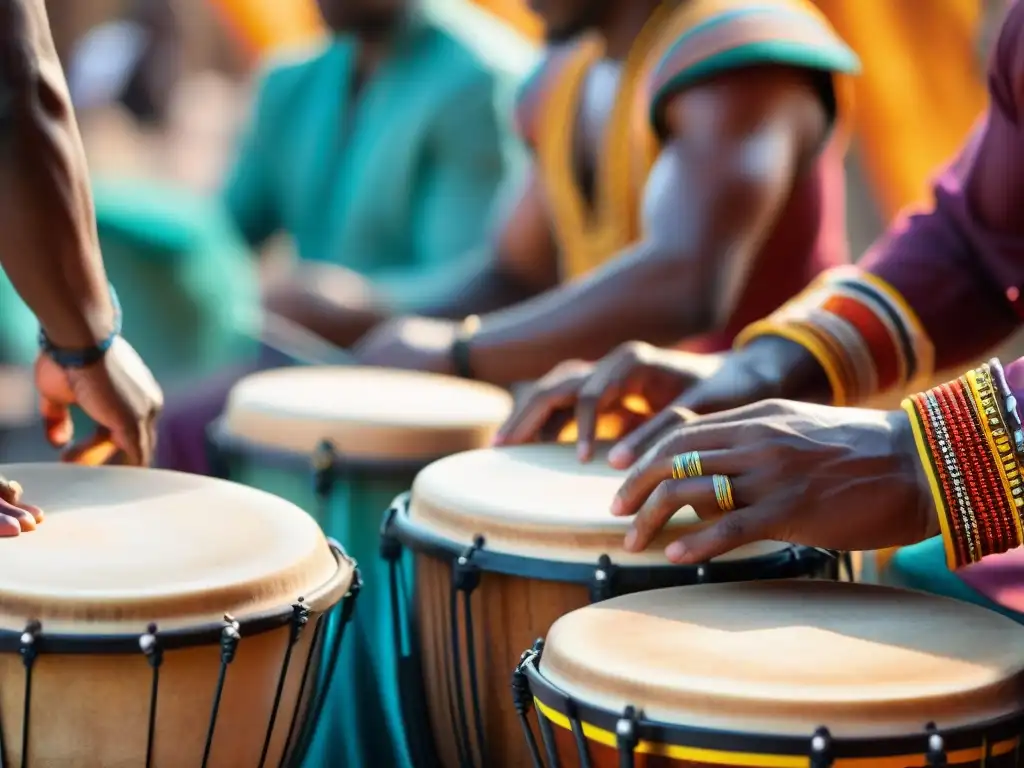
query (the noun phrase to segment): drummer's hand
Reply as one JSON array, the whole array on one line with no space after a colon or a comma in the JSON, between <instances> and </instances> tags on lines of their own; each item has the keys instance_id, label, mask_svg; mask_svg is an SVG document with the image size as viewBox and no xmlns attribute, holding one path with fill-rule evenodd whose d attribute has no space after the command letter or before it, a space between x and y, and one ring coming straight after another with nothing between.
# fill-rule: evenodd
<instances>
[{"instance_id":1,"label":"drummer's hand","mask_svg":"<svg viewBox=\"0 0 1024 768\"><path fill-rule=\"evenodd\" d=\"M21 502L22 490L20 484L0 476L0 537L8 537L17 536L22 532L35 530L37 524L43 521L44 515L40 508Z\"/></svg>"},{"instance_id":2,"label":"drummer's hand","mask_svg":"<svg viewBox=\"0 0 1024 768\"><path fill-rule=\"evenodd\" d=\"M708 414L724 411L765 400L783 397L813 402L828 399L828 383L813 357L798 345L785 339L769 337L757 340L744 349L723 355L711 375L694 377L693 384L669 405L614 445L609 454L609 462L616 468L624 469L629 467L666 434L691 420L695 413Z\"/></svg>"},{"instance_id":3,"label":"drummer's hand","mask_svg":"<svg viewBox=\"0 0 1024 768\"><path fill-rule=\"evenodd\" d=\"M435 373L452 374L451 352L458 330L458 324L450 321L418 317L404 317L391 320L378 327L359 342L353 350L358 361L364 365L408 369Z\"/></svg>"},{"instance_id":4,"label":"drummer's hand","mask_svg":"<svg viewBox=\"0 0 1024 768\"><path fill-rule=\"evenodd\" d=\"M694 383L709 377L721 366L722 356L703 355L663 349L641 342L631 342L622 345L594 365L577 360L564 362L527 388L510 417L497 433L495 444L510 445L536 441L547 432L553 420L559 419L568 409L574 409L578 435L578 453L581 461L589 461L593 455L598 423L601 416L611 414L624 417L627 431L645 419L626 406L628 400L635 399L654 412L660 411Z\"/></svg>"},{"instance_id":5,"label":"drummer's hand","mask_svg":"<svg viewBox=\"0 0 1024 768\"><path fill-rule=\"evenodd\" d=\"M702 520L709 522L678 539L666 549L666 556L675 563L701 563L743 545L762 540L775 540L841 550L866 550L913 543L938 533L938 522L925 477L920 468L909 420L906 413L837 408L785 401L769 401L704 418L670 432L636 464L613 501L612 514L636 517L624 544L629 551L643 550L677 510L690 504ZM702 477L672 480L672 456L698 450ZM730 477L736 510L723 514L715 498L712 474Z\"/></svg>"},{"instance_id":6,"label":"drummer's hand","mask_svg":"<svg viewBox=\"0 0 1024 768\"><path fill-rule=\"evenodd\" d=\"M163 393L148 368L128 342L119 336L100 361L84 368L62 368L43 353L36 360L35 375L47 437L54 446L60 448L67 446L74 436L69 406L77 405L110 435L110 439L123 452L126 464L145 466L150 463L156 441L156 422L163 405Z\"/></svg>"}]
</instances>

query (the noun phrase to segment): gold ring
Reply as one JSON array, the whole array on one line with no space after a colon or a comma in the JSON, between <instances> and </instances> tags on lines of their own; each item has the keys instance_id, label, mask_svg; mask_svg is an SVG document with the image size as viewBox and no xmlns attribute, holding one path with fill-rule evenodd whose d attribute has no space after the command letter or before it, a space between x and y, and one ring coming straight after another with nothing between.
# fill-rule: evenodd
<instances>
[{"instance_id":1,"label":"gold ring","mask_svg":"<svg viewBox=\"0 0 1024 768\"><path fill-rule=\"evenodd\" d=\"M672 460L672 475L673 479L684 479L702 476L703 471L698 451L692 451L681 454L675 455Z\"/></svg>"},{"instance_id":2,"label":"gold ring","mask_svg":"<svg viewBox=\"0 0 1024 768\"><path fill-rule=\"evenodd\" d=\"M731 512L736 508L732 482L728 476L715 474L712 478L715 496L719 507L722 512Z\"/></svg>"}]
</instances>

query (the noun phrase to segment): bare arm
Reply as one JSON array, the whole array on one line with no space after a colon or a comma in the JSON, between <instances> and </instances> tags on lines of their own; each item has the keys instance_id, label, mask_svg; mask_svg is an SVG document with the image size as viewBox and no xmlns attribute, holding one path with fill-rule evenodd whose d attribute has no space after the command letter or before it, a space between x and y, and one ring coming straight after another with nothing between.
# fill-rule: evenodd
<instances>
[{"instance_id":1,"label":"bare arm","mask_svg":"<svg viewBox=\"0 0 1024 768\"><path fill-rule=\"evenodd\" d=\"M0 0L0 231L5 233L0 262L21 296L38 317L46 333L56 345L68 348L89 348L109 335L114 325L111 301L98 243L87 168L63 73L54 48L43 0Z\"/></svg>"},{"instance_id":2,"label":"bare arm","mask_svg":"<svg viewBox=\"0 0 1024 768\"><path fill-rule=\"evenodd\" d=\"M490 312L525 300L553 287L558 281L558 254L545 204L541 184L532 171L500 230L494 248L495 256L480 270L450 292L449 296L435 306L425 308L422 314L435 317L460 319L468 315Z\"/></svg>"},{"instance_id":3,"label":"bare arm","mask_svg":"<svg viewBox=\"0 0 1024 768\"><path fill-rule=\"evenodd\" d=\"M644 240L589 276L510 309L485 317L472 344L472 369L482 379L504 384L541 375L563 359L597 358L628 339L640 338L661 345L718 328L729 317L753 259L785 201L795 177L824 140L828 126L827 116L811 77L799 71L775 68L734 73L674 96L665 107L667 138L644 193Z\"/></svg>"}]
</instances>

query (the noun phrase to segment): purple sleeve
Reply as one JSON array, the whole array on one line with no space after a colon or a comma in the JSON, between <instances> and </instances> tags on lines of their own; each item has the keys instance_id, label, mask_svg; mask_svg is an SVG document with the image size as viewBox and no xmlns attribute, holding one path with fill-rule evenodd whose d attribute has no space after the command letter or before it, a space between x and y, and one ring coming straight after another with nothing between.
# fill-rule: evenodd
<instances>
[{"instance_id":1,"label":"purple sleeve","mask_svg":"<svg viewBox=\"0 0 1024 768\"><path fill-rule=\"evenodd\" d=\"M1024 125L1017 119L1024 116L1024 4L1016 1L1006 17L990 66L988 81L991 106L955 159L945 168L934 184L934 204L930 210L900 218L862 260L859 265L892 285L916 312L934 344L937 370L971 361L1010 335L1024 317Z\"/></svg>"}]
</instances>

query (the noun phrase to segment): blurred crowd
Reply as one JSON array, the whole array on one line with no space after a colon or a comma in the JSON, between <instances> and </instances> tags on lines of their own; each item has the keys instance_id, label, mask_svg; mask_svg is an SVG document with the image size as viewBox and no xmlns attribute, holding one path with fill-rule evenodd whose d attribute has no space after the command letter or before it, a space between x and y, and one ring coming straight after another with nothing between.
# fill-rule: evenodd
<instances>
[{"instance_id":1,"label":"blurred crowd","mask_svg":"<svg viewBox=\"0 0 1024 768\"><path fill-rule=\"evenodd\" d=\"M230 383L249 370L283 361L322 362L336 358L372 326L373 303L382 300L412 311L478 264L507 193L522 183L525 154L513 132L513 95L540 58L545 32L522 0L146 0L47 0L55 41L67 75L93 178L99 234L111 282L122 287L126 336L152 367L171 401L209 385L213 413ZM979 0L817 0L817 4L861 59L863 73L852 82L854 104L847 163L847 220L852 254L858 254L899 210L923 201L930 172L952 154L985 106L984 67L990 28L1004 4ZM49 450L35 443L35 409L25 369L35 355L35 320L0 275L0 458L44 458ZM322 297L351 308L351 317L324 328L316 303ZM417 23L401 34L400 45L375 46L392 28L414 3ZM328 45L329 37L356 37L359 48Z\"/></svg>"}]
</instances>

